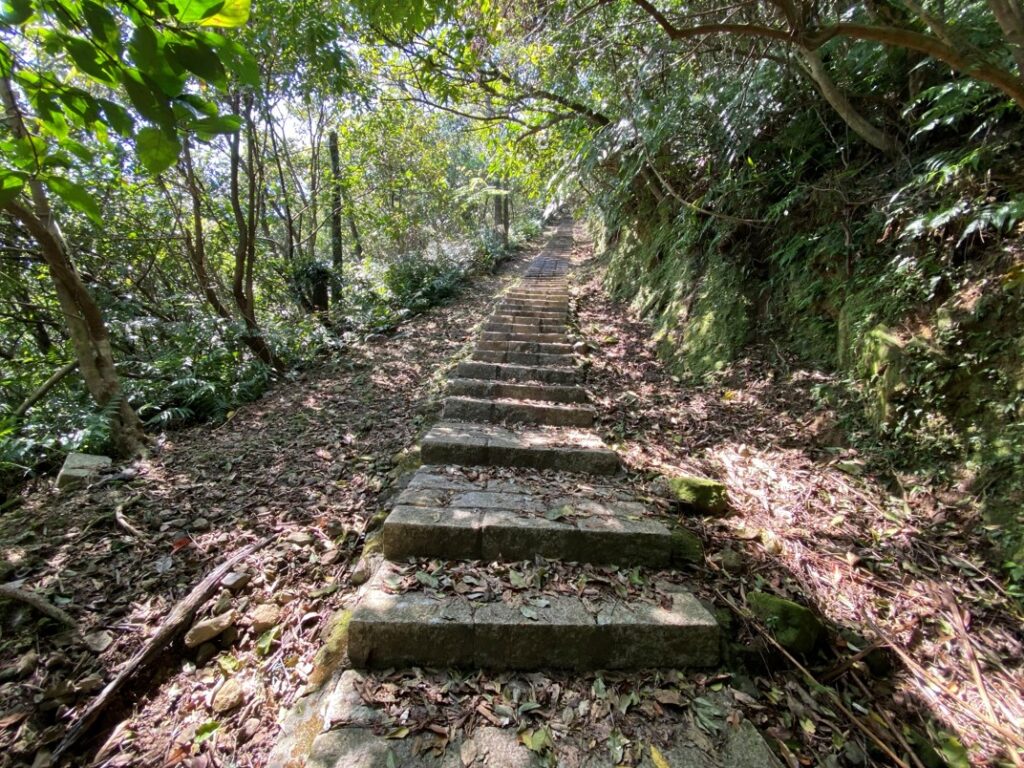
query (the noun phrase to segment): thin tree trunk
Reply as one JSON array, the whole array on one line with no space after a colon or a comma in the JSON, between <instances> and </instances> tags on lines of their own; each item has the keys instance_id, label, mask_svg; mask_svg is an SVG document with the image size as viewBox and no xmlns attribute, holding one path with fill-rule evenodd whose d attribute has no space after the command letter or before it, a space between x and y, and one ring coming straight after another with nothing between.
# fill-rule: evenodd
<instances>
[{"instance_id":1,"label":"thin tree trunk","mask_svg":"<svg viewBox=\"0 0 1024 768\"><path fill-rule=\"evenodd\" d=\"M1018 76L1024 79L1024 11L1019 0L988 0L988 4L1007 41L1018 71Z\"/></svg>"},{"instance_id":2,"label":"thin tree trunk","mask_svg":"<svg viewBox=\"0 0 1024 768\"><path fill-rule=\"evenodd\" d=\"M209 276L205 245L205 235L202 217L202 196L194 171L190 149L190 142L186 139L184 146L182 166L185 172L185 178L191 199L193 224L191 232L183 226L185 249L200 291L219 317L230 320L231 314L220 298Z\"/></svg>"},{"instance_id":3,"label":"thin tree trunk","mask_svg":"<svg viewBox=\"0 0 1024 768\"><path fill-rule=\"evenodd\" d=\"M807 67L807 71L822 95L853 132L872 146L888 154L894 154L898 148L897 142L883 130L874 125L858 112L828 73L817 51L801 48L800 55Z\"/></svg>"},{"instance_id":4,"label":"thin tree trunk","mask_svg":"<svg viewBox=\"0 0 1024 768\"><path fill-rule=\"evenodd\" d=\"M13 200L3 207L27 228L39 244L67 325L84 381L95 402L103 409L114 404L110 427L114 449L119 455L127 457L139 454L146 444L141 422L124 395L115 366L108 332L101 311L71 261L69 249L50 206L46 189L39 180L31 179L29 187L34 211ZM6 113L5 117L14 135L25 139L29 135L8 74L0 79L0 92Z\"/></svg>"},{"instance_id":5,"label":"thin tree trunk","mask_svg":"<svg viewBox=\"0 0 1024 768\"><path fill-rule=\"evenodd\" d=\"M342 218L341 184L339 148L337 131L331 130L328 137L331 168L331 239L332 264L335 280L332 301L335 305L339 305L342 299L343 285L343 265Z\"/></svg>"},{"instance_id":6,"label":"thin tree trunk","mask_svg":"<svg viewBox=\"0 0 1024 768\"><path fill-rule=\"evenodd\" d=\"M255 256L255 178L252 115L250 99L246 97L244 119L248 170L246 195L247 213L242 206L239 174L241 165L240 149L242 129L229 137L230 163L230 203L238 232L234 258L232 293L237 308L246 328L243 340L264 364L279 370L284 367L266 341L256 320L253 296L253 275ZM236 95L233 106L237 112L240 107L240 100Z\"/></svg>"}]
</instances>

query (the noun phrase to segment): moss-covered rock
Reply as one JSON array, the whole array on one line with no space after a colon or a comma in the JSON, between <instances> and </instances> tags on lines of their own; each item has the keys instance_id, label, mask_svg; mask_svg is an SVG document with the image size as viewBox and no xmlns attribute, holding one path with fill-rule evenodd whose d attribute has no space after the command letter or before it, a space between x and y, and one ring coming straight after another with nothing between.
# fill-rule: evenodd
<instances>
[{"instance_id":1,"label":"moss-covered rock","mask_svg":"<svg viewBox=\"0 0 1024 768\"><path fill-rule=\"evenodd\" d=\"M697 535L683 528L676 528L671 531L672 549L672 562L683 563L703 562L704 554L702 542Z\"/></svg>"},{"instance_id":2,"label":"moss-covered rock","mask_svg":"<svg viewBox=\"0 0 1024 768\"><path fill-rule=\"evenodd\" d=\"M342 661L347 652L348 630L352 615L351 610L341 610L333 615L326 626L323 633L323 644L317 652L314 658L312 671L307 682L307 690L312 691L318 689L331 677Z\"/></svg>"},{"instance_id":3,"label":"moss-covered rock","mask_svg":"<svg viewBox=\"0 0 1024 768\"><path fill-rule=\"evenodd\" d=\"M752 592L747 595L747 603L753 613L766 624L773 633L777 642L785 649L798 654L807 655L814 651L825 632L824 626L818 618L810 609L791 601L762 592Z\"/></svg>"},{"instance_id":4,"label":"moss-covered rock","mask_svg":"<svg viewBox=\"0 0 1024 768\"><path fill-rule=\"evenodd\" d=\"M690 476L665 477L667 486L674 500L695 510L704 515L721 516L728 512L728 496L726 487L721 483L709 479Z\"/></svg>"}]
</instances>

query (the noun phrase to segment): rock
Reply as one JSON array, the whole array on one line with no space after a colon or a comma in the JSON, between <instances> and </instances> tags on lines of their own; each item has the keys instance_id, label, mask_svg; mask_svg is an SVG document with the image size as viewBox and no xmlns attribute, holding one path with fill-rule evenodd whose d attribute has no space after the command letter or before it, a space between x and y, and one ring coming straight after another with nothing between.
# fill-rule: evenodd
<instances>
[{"instance_id":1,"label":"rock","mask_svg":"<svg viewBox=\"0 0 1024 768\"><path fill-rule=\"evenodd\" d=\"M231 572L224 577L221 583L223 587L233 592L237 592L247 586L251 580L252 575L246 572Z\"/></svg>"},{"instance_id":2,"label":"rock","mask_svg":"<svg viewBox=\"0 0 1024 768\"><path fill-rule=\"evenodd\" d=\"M57 477L57 487L63 491L80 485L99 472L111 466L112 461L109 457L82 453L69 453Z\"/></svg>"},{"instance_id":3,"label":"rock","mask_svg":"<svg viewBox=\"0 0 1024 768\"><path fill-rule=\"evenodd\" d=\"M784 648L795 653L807 655L813 652L824 634L825 630L824 625L810 609L791 601L761 592L752 592L747 595L747 603L754 614L768 625L778 643Z\"/></svg>"},{"instance_id":4,"label":"rock","mask_svg":"<svg viewBox=\"0 0 1024 768\"><path fill-rule=\"evenodd\" d=\"M325 531L328 536L333 539L341 537L346 534L346 528L344 522L340 520L329 520L325 526Z\"/></svg>"},{"instance_id":5,"label":"rock","mask_svg":"<svg viewBox=\"0 0 1024 768\"><path fill-rule=\"evenodd\" d=\"M585 355L589 353L591 349L589 344L585 341L580 340L574 343L572 348L574 353L581 355Z\"/></svg>"},{"instance_id":6,"label":"rock","mask_svg":"<svg viewBox=\"0 0 1024 768\"><path fill-rule=\"evenodd\" d=\"M251 740L258 733L261 726L261 722L259 718L253 717L247 719L240 730L238 736L239 743L246 743Z\"/></svg>"},{"instance_id":7,"label":"rock","mask_svg":"<svg viewBox=\"0 0 1024 768\"><path fill-rule=\"evenodd\" d=\"M217 638L217 642L220 648L225 649L229 648L238 640L239 634L238 626L230 626Z\"/></svg>"},{"instance_id":8,"label":"rock","mask_svg":"<svg viewBox=\"0 0 1024 768\"><path fill-rule=\"evenodd\" d=\"M100 654L107 650L114 641L114 636L109 631L103 630L87 633L83 638L84 642L88 648L95 653Z\"/></svg>"},{"instance_id":9,"label":"rock","mask_svg":"<svg viewBox=\"0 0 1024 768\"><path fill-rule=\"evenodd\" d=\"M271 603L265 603L256 606L250 618L250 624L254 634L258 636L275 626L280 622L281 614L281 610L278 605Z\"/></svg>"},{"instance_id":10,"label":"rock","mask_svg":"<svg viewBox=\"0 0 1024 768\"><path fill-rule=\"evenodd\" d=\"M315 538L309 531L293 531L287 535L284 540L289 543L294 544L297 546L310 546L315 542Z\"/></svg>"},{"instance_id":11,"label":"rock","mask_svg":"<svg viewBox=\"0 0 1024 768\"><path fill-rule=\"evenodd\" d=\"M728 497L726 487L721 483L709 479L690 476L664 477L666 484L672 497L680 503L694 509L702 514L712 516L722 516L728 512Z\"/></svg>"},{"instance_id":12,"label":"rock","mask_svg":"<svg viewBox=\"0 0 1024 768\"><path fill-rule=\"evenodd\" d=\"M211 524L209 520L203 517L200 517L193 520L191 524L191 529L199 532L211 529Z\"/></svg>"},{"instance_id":13,"label":"rock","mask_svg":"<svg viewBox=\"0 0 1024 768\"><path fill-rule=\"evenodd\" d=\"M203 666L216 656L219 649L213 642L207 642L200 645L197 650L195 662L197 667Z\"/></svg>"},{"instance_id":14,"label":"rock","mask_svg":"<svg viewBox=\"0 0 1024 768\"><path fill-rule=\"evenodd\" d=\"M368 559L364 558L359 561L353 570L350 577L351 584L358 587L365 583L368 579L370 575L370 564Z\"/></svg>"},{"instance_id":15,"label":"rock","mask_svg":"<svg viewBox=\"0 0 1024 768\"><path fill-rule=\"evenodd\" d=\"M228 610L231 606L232 595L230 591L226 589L222 589L218 595L217 600L211 610L212 614L217 615L221 614Z\"/></svg>"},{"instance_id":16,"label":"rock","mask_svg":"<svg viewBox=\"0 0 1024 768\"><path fill-rule=\"evenodd\" d=\"M333 615L322 632L323 643L314 658L313 667L307 682L307 690L311 691L319 688L329 679L341 662L347 652L348 642L348 630L352 615L351 610L341 610Z\"/></svg>"},{"instance_id":17,"label":"rock","mask_svg":"<svg viewBox=\"0 0 1024 768\"><path fill-rule=\"evenodd\" d=\"M39 663L39 656L34 650L30 650L25 653L14 663L0 670L0 682L6 682L14 680L18 680L28 676L35 670Z\"/></svg>"},{"instance_id":18,"label":"rock","mask_svg":"<svg viewBox=\"0 0 1024 768\"><path fill-rule=\"evenodd\" d=\"M321 558L321 564L326 565L332 565L336 563L341 555L341 550L335 548L326 552Z\"/></svg>"},{"instance_id":19,"label":"rock","mask_svg":"<svg viewBox=\"0 0 1024 768\"><path fill-rule=\"evenodd\" d=\"M721 552L719 557L721 565L724 571L731 574L735 574L741 572L744 567L744 560L741 554L726 546Z\"/></svg>"},{"instance_id":20,"label":"rock","mask_svg":"<svg viewBox=\"0 0 1024 768\"><path fill-rule=\"evenodd\" d=\"M186 647L195 648L221 634L235 623L236 615L234 609L195 623L186 634L184 640Z\"/></svg>"},{"instance_id":21,"label":"rock","mask_svg":"<svg viewBox=\"0 0 1024 768\"><path fill-rule=\"evenodd\" d=\"M245 699L245 693L243 688L236 678L228 678L217 691L212 700L212 710L216 713L222 713L227 712L236 708L243 704Z\"/></svg>"},{"instance_id":22,"label":"rock","mask_svg":"<svg viewBox=\"0 0 1024 768\"><path fill-rule=\"evenodd\" d=\"M673 562L685 563L692 562L703 562L704 555L702 542L697 535L685 529L676 528L671 531L672 557Z\"/></svg>"}]
</instances>

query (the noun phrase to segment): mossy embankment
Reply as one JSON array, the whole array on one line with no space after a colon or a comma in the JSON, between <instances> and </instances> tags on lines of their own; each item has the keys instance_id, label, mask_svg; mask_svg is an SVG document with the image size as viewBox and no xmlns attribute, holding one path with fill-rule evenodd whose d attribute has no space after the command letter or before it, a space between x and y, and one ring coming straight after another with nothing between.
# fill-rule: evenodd
<instances>
[{"instance_id":1,"label":"mossy embankment","mask_svg":"<svg viewBox=\"0 0 1024 768\"><path fill-rule=\"evenodd\" d=\"M923 192L921 173L867 157L860 168L813 176L779 172L755 192L747 184L742 216L711 216L689 208L667 215L665 201L650 201L648 209L597 215L595 231L607 265L606 282L614 297L628 302L649 322L661 356L682 380L714 379L757 341L798 357L805 365L838 373L847 385L840 391L822 391L822 398L846 400L857 423L845 425L884 447L882 472L913 472L960 491L965 503L979 503L1000 559L1012 570L1024 555L1024 354L1024 241L1018 218L991 215L1022 207L1020 190L984 188L975 174L954 187Z\"/></svg>"}]
</instances>

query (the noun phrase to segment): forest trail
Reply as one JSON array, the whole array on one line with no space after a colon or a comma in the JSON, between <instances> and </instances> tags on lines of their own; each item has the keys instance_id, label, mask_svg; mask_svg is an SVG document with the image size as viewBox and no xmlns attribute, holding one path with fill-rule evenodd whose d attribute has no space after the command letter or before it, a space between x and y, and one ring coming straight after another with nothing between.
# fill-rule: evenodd
<instances>
[{"instance_id":1,"label":"forest trail","mask_svg":"<svg viewBox=\"0 0 1024 768\"><path fill-rule=\"evenodd\" d=\"M589 751L586 730L556 745L550 726L522 732L499 706L477 705L488 723L472 730L426 728L424 737L404 738L424 725L410 718L393 727L373 702L383 686L363 670L417 670L421 667L478 670L477 676L508 670L549 674L554 669L581 671L659 669L672 673L718 665L721 639L718 622L686 587L686 575L676 568L695 558L690 538L673 535L679 522L636 497L623 477L618 456L594 433L595 412L579 384L586 345L570 344L569 256L573 245L573 223L564 220L482 327L473 355L454 369L439 422L421 440L422 467L408 480L383 525L381 553L363 559L368 580L341 619L347 628L347 660L320 694L302 702L286 723L271 765L340 768L479 766L609 766L622 762L603 750ZM659 746L644 743L632 752L637 765L697 768L779 765L750 723L738 722L715 739L695 738L695 724L684 720L660 729ZM542 706L530 697L515 706L518 717ZM583 699L568 696L562 704L578 707Z\"/></svg>"}]
</instances>

